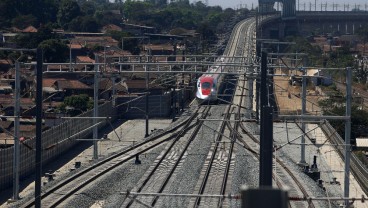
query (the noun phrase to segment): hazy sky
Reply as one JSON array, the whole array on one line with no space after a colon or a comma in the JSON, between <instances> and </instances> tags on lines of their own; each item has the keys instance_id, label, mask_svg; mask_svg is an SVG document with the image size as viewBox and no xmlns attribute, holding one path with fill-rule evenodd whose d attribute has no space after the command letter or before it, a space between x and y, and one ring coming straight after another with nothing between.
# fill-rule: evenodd
<instances>
[{"instance_id":1,"label":"hazy sky","mask_svg":"<svg viewBox=\"0 0 368 208\"><path fill-rule=\"evenodd\" d=\"M320 10L321 6L321 3L325 4L327 2L329 9L327 10L332 10L332 4L339 4L338 10L344 10L344 4L350 4L349 10L350 9L354 8L355 3L356 4L361 4L360 9L363 10L368 10L368 1L366 0L316 0L317 4L317 10ZM258 4L258 0L208 0L209 4L209 6L213 6L218 5L224 8L230 7L231 8L239 8L241 4L242 6L243 7L247 6L247 8L252 8L252 2L255 8ZM314 4L312 6L312 10L314 10L314 8L315 0L296 0L296 3L300 2L299 3L299 10L303 10L304 6L304 2L305 4L306 10L309 10L310 4L310 3ZM200 0L191 0L191 2L198 1ZM202 2L206 2L206 0L202 0Z\"/></svg>"}]
</instances>

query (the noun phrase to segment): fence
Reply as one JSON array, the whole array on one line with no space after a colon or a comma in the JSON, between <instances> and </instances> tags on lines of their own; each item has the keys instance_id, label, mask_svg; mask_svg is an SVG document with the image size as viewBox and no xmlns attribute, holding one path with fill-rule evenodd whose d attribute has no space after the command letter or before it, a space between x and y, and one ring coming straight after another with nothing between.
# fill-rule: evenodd
<instances>
[{"instance_id":1,"label":"fence","mask_svg":"<svg viewBox=\"0 0 368 208\"><path fill-rule=\"evenodd\" d=\"M42 133L42 164L45 165L71 148L79 142L76 140L85 138L92 134L93 130L93 119L68 119L68 120ZM130 119L133 118L144 118L145 100L145 96L140 96L142 97L119 99L116 100L116 108L112 106L112 101L99 106L98 115L100 117L111 117L111 122L115 121L118 118ZM184 89L179 91L175 94L171 93L160 95L149 96L149 117L169 117L172 112L172 102L177 103L176 107L183 107L185 99L186 101L191 94L186 92ZM21 179L26 177L33 173L35 168L35 138L24 141L20 147L20 162L19 175ZM12 186L13 168L13 159L14 147L4 149L0 149L0 191ZM93 109L80 115L80 117L93 117ZM107 125L107 121L98 119L101 123L98 125L99 129ZM129 106L134 106L135 108L129 110Z\"/></svg>"},{"instance_id":2,"label":"fence","mask_svg":"<svg viewBox=\"0 0 368 208\"><path fill-rule=\"evenodd\" d=\"M46 164L62 154L78 143L77 139L85 138L93 133L93 127L93 119L69 119L64 122L42 133L42 165ZM35 169L35 138L33 138L23 142L20 146L20 158L19 175L21 179L33 173ZM0 149L0 191L12 186L13 168L13 157L14 147L4 149ZM111 101L99 106L99 117L110 117L113 122L117 117L117 110L113 107ZM93 109L80 115L80 117L93 117ZM100 123L97 128L102 128L107 124L107 120L99 120Z\"/></svg>"}]
</instances>

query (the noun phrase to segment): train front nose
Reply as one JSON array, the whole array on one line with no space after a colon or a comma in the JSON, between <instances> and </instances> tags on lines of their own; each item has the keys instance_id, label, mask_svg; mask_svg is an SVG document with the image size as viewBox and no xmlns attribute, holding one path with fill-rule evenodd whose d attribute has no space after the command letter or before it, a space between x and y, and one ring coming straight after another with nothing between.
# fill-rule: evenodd
<instances>
[{"instance_id":1,"label":"train front nose","mask_svg":"<svg viewBox=\"0 0 368 208\"><path fill-rule=\"evenodd\" d=\"M202 82L202 84L201 91L203 96L206 97L210 97L212 92L212 84L209 82Z\"/></svg>"},{"instance_id":2,"label":"train front nose","mask_svg":"<svg viewBox=\"0 0 368 208\"><path fill-rule=\"evenodd\" d=\"M211 88L205 88L207 89L202 88L202 95L205 96L210 96L211 94Z\"/></svg>"}]
</instances>

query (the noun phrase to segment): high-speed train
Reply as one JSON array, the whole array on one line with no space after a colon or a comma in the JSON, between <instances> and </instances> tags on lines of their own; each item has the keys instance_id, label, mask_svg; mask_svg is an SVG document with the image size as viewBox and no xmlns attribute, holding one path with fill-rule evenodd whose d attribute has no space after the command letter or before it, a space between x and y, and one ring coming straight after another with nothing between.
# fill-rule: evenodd
<instances>
[{"instance_id":1,"label":"high-speed train","mask_svg":"<svg viewBox=\"0 0 368 208\"><path fill-rule=\"evenodd\" d=\"M210 74L205 74L198 78L197 82L197 86L196 97L201 100L210 101L214 101L218 99L218 93L220 85L224 76L219 73L224 71L224 66L225 58L222 57L217 59L214 65L210 67L210 68L207 72Z\"/></svg>"}]
</instances>

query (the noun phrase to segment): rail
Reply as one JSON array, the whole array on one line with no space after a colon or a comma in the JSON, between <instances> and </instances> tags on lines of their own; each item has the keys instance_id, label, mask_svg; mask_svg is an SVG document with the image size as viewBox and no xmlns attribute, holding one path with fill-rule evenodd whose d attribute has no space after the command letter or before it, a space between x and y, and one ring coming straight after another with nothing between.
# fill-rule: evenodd
<instances>
[{"instance_id":1,"label":"rail","mask_svg":"<svg viewBox=\"0 0 368 208\"><path fill-rule=\"evenodd\" d=\"M360 161L355 154L351 154L351 161L350 165L351 171L355 177L365 194L367 194L368 192L368 169ZM338 145L344 145L344 141L341 137L331 125L327 120L321 127L322 131L330 138L330 142L337 145L333 145L335 149L335 150L344 161L345 157L342 149L337 148Z\"/></svg>"}]
</instances>

